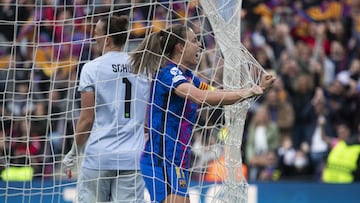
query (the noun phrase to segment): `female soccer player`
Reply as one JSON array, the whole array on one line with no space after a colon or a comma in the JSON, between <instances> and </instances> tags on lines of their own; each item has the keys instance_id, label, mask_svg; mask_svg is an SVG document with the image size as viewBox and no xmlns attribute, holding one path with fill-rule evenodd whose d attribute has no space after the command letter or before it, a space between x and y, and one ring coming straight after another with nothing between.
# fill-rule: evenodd
<instances>
[{"instance_id":1,"label":"female soccer player","mask_svg":"<svg viewBox=\"0 0 360 203\"><path fill-rule=\"evenodd\" d=\"M82 165L79 172L78 189L78 202L82 203L103 202L144 202L143 194L145 185L140 172L140 156L144 146L144 123L146 115L146 104L148 97L148 82L146 78L132 72L127 53L122 50L127 38L128 19L122 16L118 17L112 16L101 18L97 23L94 31L96 42L101 56L85 64L82 70L78 89L81 93L81 113L76 127L75 138L76 144L66 156L63 163L67 172L74 165L77 149L86 144Z\"/></svg>"},{"instance_id":2,"label":"female soccer player","mask_svg":"<svg viewBox=\"0 0 360 203\"><path fill-rule=\"evenodd\" d=\"M153 77L151 86L148 110L148 121L149 138L146 143L144 152L141 159L141 171L150 194L151 201L179 203L190 202L189 195L187 191L189 174L187 170L189 166L190 152L189 142L195 120L197 108L199 104L205 103L209 105L222 105L233 104L247 98L254 96L263 94L263 91L273 83L274 79L271 75L267 75L261 83L262 87L256 85L252 88L233 91L216 90L212 87L202 82L194 75L192 71L199 62L201 46L195 34L191 29L181 25L175 25L165 30L150 35L141 42L132 56L133 67L135 71L145 72Z\"/></svg>"}]
</instances>

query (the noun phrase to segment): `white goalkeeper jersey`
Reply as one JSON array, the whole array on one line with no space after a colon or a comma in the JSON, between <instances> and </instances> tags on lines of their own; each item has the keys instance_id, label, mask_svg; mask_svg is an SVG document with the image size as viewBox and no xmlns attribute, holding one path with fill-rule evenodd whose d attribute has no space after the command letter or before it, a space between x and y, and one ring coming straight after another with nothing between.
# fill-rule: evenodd
<instances>
[{"instance_id":1,"label":"white goalkeeper jersey","mask_svg":"<svg viewBox=\"0 0 360 203\"><path fill-rule=\"evenodd\" d=\"M85 64L81 73L78 91L83 92L93 91L95 95L95 118L92 130L86 144L82 166L89 169L110 170L130 170L139 169L139 159L144 146L144 125L148 95L148 82L145 76L138 75L130 72L129 57L126 52L109 52L98 58Z\"/></svg>"}]
</instances>

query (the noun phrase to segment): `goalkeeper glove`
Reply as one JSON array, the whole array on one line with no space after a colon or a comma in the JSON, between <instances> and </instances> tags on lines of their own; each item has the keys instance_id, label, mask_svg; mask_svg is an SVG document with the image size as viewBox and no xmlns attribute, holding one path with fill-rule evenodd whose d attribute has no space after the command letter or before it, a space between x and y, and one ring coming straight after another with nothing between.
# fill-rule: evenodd
<instances>
[{"instance_id":1,"label":"goalkeeper glove","mask_svg":"<svg viewBox=\"0 0 360 203\"><path fill-rule=\"evenodd\" d=\"M62 162L63 166L63 170L66 176L71 179L72 177L72 170L75 166L77 159L77 151L75 144L73 144L71 149L65 156Z\"/></svg>"}]
</instances>

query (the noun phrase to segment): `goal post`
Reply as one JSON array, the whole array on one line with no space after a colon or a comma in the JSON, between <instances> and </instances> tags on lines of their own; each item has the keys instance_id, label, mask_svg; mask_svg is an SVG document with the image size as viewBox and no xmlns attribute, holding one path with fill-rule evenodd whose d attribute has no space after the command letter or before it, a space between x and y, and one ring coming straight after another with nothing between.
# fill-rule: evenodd
<instances>
[{"instance_id":1,"label":"goal post","mask_svg":"<svg viewBox=\"0 0 360 203\"><path fill-rule=\"evenodd\" d=\"M224 59L223 80L224 89L236 89L250 87L255 84L259 84L260 78L265 71L248 50L241 44L241 11L242 1L228 0L200 0L201 4L203 8L204 12L210 23L217 43L222 53ZM258 97L254 97L233 105L225 106L225 126L227 131L227 135L224 141L224 167L227 174L217 192L221 197L219 202L248 202L248 192L249 186L245 177L242 158L242 144L244 128L248 110Z\"/></svg>"},{"instance_id":2,"label":"goal post","mask_svg":"<svg viewBox=\"0 0 360 203\"><path fill-rule=\"evenodd\" d=\"M21 0L13 1L9 0L0 2L0 7L6 15L1 16L0 23L0 111L1 115L0 148L0 202L8 203L13 202L75 202L76 192L77 171L70 180L63 173L62 159L72 146L74 132L81 108L80 101L80 94L77 90L80 73L85 63L99 56L95 42L94 27L99 18L110 15L128 15L130 21L128 38L125 48L130 54L145 36L177 23L188 26L194 31L204 48L199 63L194 72L202 81L221 89L234 89L250 87L259 82L264 69L241 43L241 11L242 1L232 0L174 0L164 1L126 0L102 0L44 1ZM190 142L186 146L191 148L191 165L189 169L190 176L189 195L192 203L209 202L248 202L248 184L246 180L246 168L243 164L241 155L242 139L247 111L257 98L257 96L239 103L224 107L218 105L213 107L203 105L198 109L196 122L192 123L194 127Z\"/></svg>"}]
</instances>

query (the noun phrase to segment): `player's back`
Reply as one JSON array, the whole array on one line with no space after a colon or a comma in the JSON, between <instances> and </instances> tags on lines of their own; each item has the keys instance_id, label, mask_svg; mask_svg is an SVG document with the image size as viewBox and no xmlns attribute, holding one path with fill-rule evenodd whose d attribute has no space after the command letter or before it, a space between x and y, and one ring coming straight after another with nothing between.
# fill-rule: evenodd
<instances>
[{"instance_id":1,"label":"player's back","mask_svg":"<svg viewBox=\"0 0 360 203\"><path fill-rule=\"evenodd\" d=\"M95 97L95 118L93 128L88 140L86 150L87 155L84 161L90 168L115 169L132 169L136 163L144 144L144 135L143 131L148 93L148 80L144 77L131 73L131 68L128 62L128 54L119 52L108 52L102 56L86 64L83 69L84 73L82 73L81 78L80 87L88 83L93 86Z\"/></svg>"}]
</instances>

